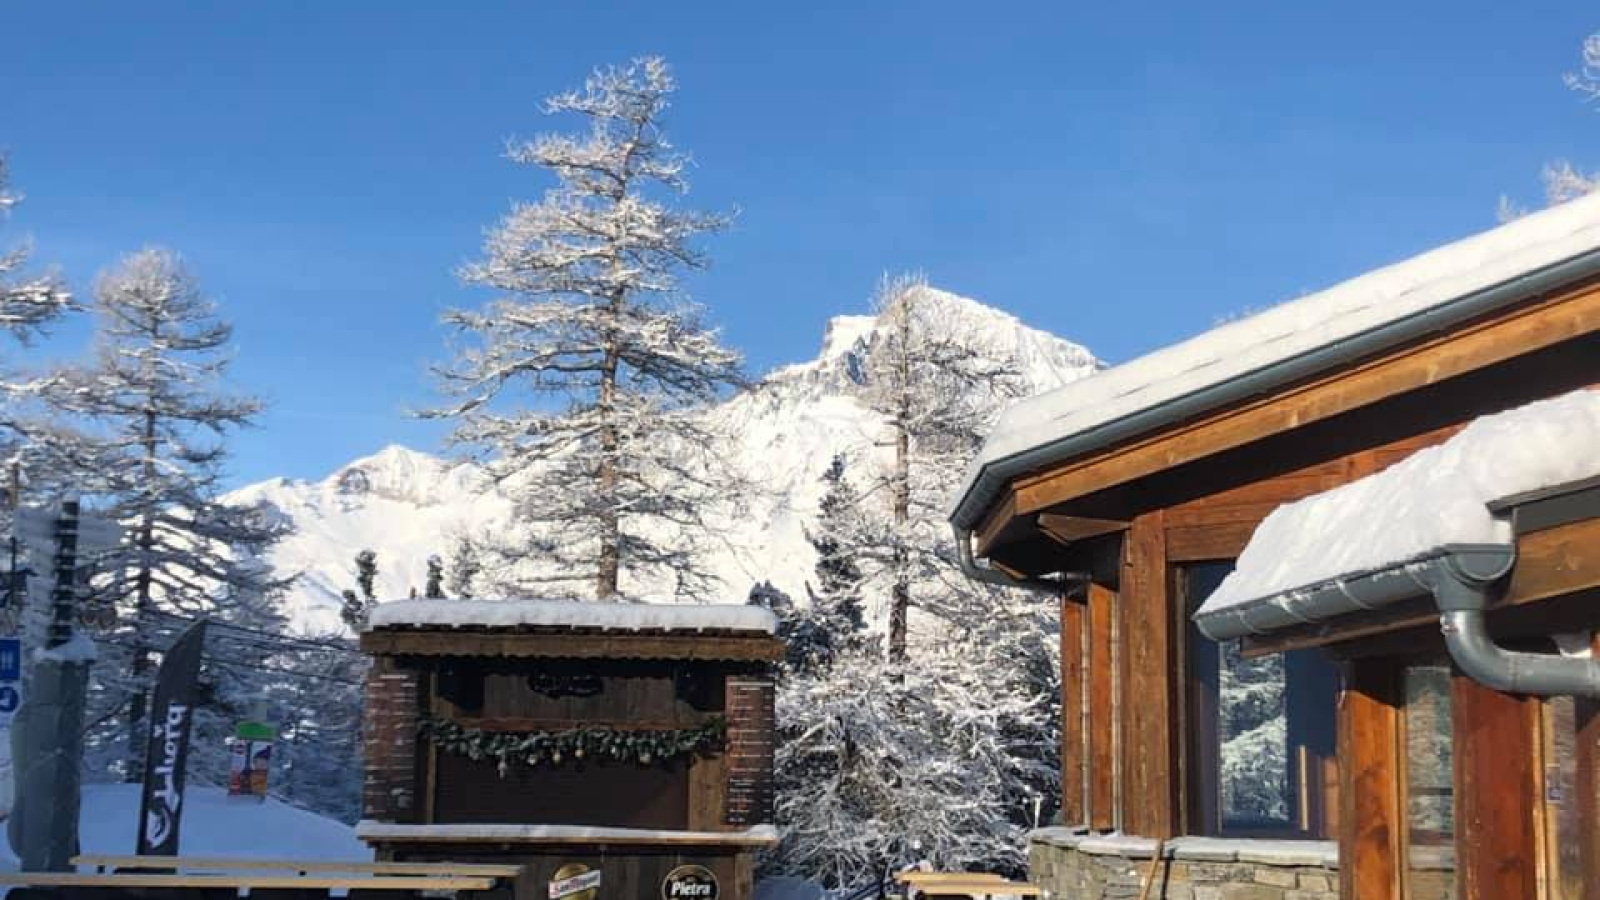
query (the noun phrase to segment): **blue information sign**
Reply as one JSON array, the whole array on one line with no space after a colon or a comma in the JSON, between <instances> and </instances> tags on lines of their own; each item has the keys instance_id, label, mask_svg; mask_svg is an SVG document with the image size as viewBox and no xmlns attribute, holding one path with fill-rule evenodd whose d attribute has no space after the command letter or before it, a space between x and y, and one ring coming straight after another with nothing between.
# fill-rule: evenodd
<instances>
[{"instance_id":1,"label":"blue information sign","mask_svg":"<svg viewBox=\"0 0 1600 900\"><path fill-rule=\"evenodd\" d=\"M0 683L18 681L21 677L21 641L17 638L0 638Z\"/></svg>"}]
</instances>

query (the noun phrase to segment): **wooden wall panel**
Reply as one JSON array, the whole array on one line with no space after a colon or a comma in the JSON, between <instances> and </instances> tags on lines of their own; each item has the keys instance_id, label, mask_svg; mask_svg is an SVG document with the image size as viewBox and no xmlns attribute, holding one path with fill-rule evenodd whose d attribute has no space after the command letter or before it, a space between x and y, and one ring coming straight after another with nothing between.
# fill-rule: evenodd
<instances>
[{"instance_id":1,"label":"wooden wall panel","mask_svg":"<svg viewBox=\"0 0 1600 900\"><path fill-rule=\"evenodd\" d=\"M1120 667L1122 679L1121 702L1121 827L1128 833L1157 838L1174 837L1179 826L1177 779L1179 769L1176 696L1177 691L1175 613L1172 607L1163 513L1159 512L1137 517L1130 526L1128 566L1119 597L1121 646Z\"/></svg>"},{"instance_id":2,"label":"wooden wall panel","mask_svg":"<svg viewBox=\"0 0 1600 900\"><path fill-rule=\"evenodd\" d=\"M1086 604L1063 593L1061 600L1060 626L1061 692L1061 800L1059 820L1063 825L1078 826L1087 824L1086 791L1086 773L1087 757L1085 720L1087 705L1086 658Z\"/></svg>"},{"instance_id":3,"label":"wooden wall panel","mask_svg":"<svg viewBox=\"0 0 1600 900\"><path fill-rule=\"evenodd\" d=\"M1401 687L1399 666L1387 660L1361 660L1345 664L1337 702L1339 774L1338 840L1341 860L1340 887L1342 900L1397 900L1401 897L1403 820L1400 800L1402 753L1400 710Z\"/></svg>"},{"instance_id":4,"label":"wooden wall panel","mask_svg":"<svg viewBox=\"0 0 1600 900\"><path fill-rule=\"evenodd\" d=\"M1092 828L1103 831L1113 829L1116 824L1114 807L1116 767L1114 742L1117 725L1114 706L1113 629L1112 617L1115 610L1115 594L1104 586L1090 585L1087 602L1088 640L1088 696L1089 718L1088 734L1089 822Z\"/></svg>"},{"instance_id":5,"label":"wooden wall panel","mask_svg":"<svg viewBox=\"0 0 1600 900\"><path fill-rule=\"evenodd\" d=\"M1455 817L1458 897L1462 900L1503 900L1514 897L1536 898L1541 850L1537 820L1538 701L1496 692L1459 673L1452 681L1456 813Z\"/></svg>"},{"instance_id":6,"label":"wooden wall panel","mask_svg":"<svg viewBox=\"0 0 1600 900\"><path fill-rule=\"evenodd\" d=\"M1575 783L1580 821L1585 829L1573 839L1582 841L1579 853L1583 875L1583 897L1600 899L1600 702L1592 699L1577 699L1575 706L1576 746L1576 772ZM1593 641L1592 652L1600 655L1600 633Z\"/></svg>"}]
</instances>

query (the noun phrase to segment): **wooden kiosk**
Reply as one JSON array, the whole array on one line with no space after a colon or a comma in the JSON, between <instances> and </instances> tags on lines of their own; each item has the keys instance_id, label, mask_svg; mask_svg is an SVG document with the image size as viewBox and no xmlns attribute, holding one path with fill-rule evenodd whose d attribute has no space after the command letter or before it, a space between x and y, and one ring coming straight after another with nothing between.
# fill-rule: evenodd
<instances>
[{"instance_id":1,"label":"wooden kiosk","mask_svg":"<svg viewBox=\"0 0 1600 900\"><path fill-rule=\"evenodd\" d=\"M772 824L773 694L770 667L783 653L771 613L758 607L511 601L412 600L381 604L360 643L374 659L367 690L364 818L357 831L382 860L526 864L518 898L593 900L751 900L755 851L777 842Z\"/></svg>"},{"instance_id":2,"label":"wooden kiosk","mask_svg":"<svg viewBox=\"0 0 1600 900\"><path fill-rule=\"evenodd\" d=\"M1254 900L1411 900L1600 897L1600 706L1594 691L1497 677L1493 666L1597 671L1583 652L1600 632L1600 443L1591 431L1600 379L1600 194L1547 210L1225 326L1010 408L993 431L952 515L972 576L1062 595L1062 825L1033 835L1032 878L1058 895L1092 900L1137 895L1146 872L1158 875L1148 897L1248 897ZM1473 583L1488 625L1467 642L1461 592L1443 577ZM1492 549L1497 565L1467 572L1459 543ZM1346 557L1353 535L1380 552L1369 558ZM1523 482L1506 492L1500 471L1522 471ZM1458 494L1481 483L1505 494Z\"/></svg>"}]
</instances>

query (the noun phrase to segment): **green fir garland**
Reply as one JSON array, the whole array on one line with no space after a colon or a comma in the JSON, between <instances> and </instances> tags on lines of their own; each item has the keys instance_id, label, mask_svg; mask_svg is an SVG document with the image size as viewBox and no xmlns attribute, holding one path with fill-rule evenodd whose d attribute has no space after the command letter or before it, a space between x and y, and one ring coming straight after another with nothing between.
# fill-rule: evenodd
<instances>
[{"instance_id":1,"label":"green fir garland","mask_svg":"<svg viewBox=\"0 0 1600 900\"><path fill-rule=\"evenodd\" d=\"M429 717L420 722L419 733L442 751L466 756L474 760L495 758L501 777L514 764L533 766L548 764L558 766L569 760L582 762L589 759L627 761L642 765L722 746L726 733L726 720L718 716L692 728L661 730L622 730L607 728L580 728L558 731L513 732L488 731L466 727L445 718Z\"/></svg>"}]
</instances>

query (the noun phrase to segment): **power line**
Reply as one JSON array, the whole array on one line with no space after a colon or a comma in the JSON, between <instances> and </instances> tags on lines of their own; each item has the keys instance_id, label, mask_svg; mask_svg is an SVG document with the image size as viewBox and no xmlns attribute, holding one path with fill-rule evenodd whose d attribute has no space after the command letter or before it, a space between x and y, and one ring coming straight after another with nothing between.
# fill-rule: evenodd
<instances>
[{"instance_id":1,"label":"power line","mask_svg":"<svg viewBox=\"0 0 1600 900\"><path fill-rule=\"evenodd\" d=\"M224 659L212 654L202 652L202 659L224 668L244 668L289 677L325 681L358 687L362 686L363 682L330 675L300 672L285 668L253 664L235 660ZM107 639L100 639L104 643L130 650L140 649L126 642Z\"/></svg>"},{"instance_id":2,"label":"power line","mask_svg":"<svg viewBox=\"0 0 1600 900\"><path fill-rule=\"evenodd\" d=\"M255 635L278 644L289 644L322 649L354 655L362 655L360 651L346 644L324 641L308 638L299 638L274 633L263 630L216 620L207 619L208 626ZM189 623L200 621L198 617L187 616L162 610L146 610L147 614Z\"/></svg>"}]
</instances>

